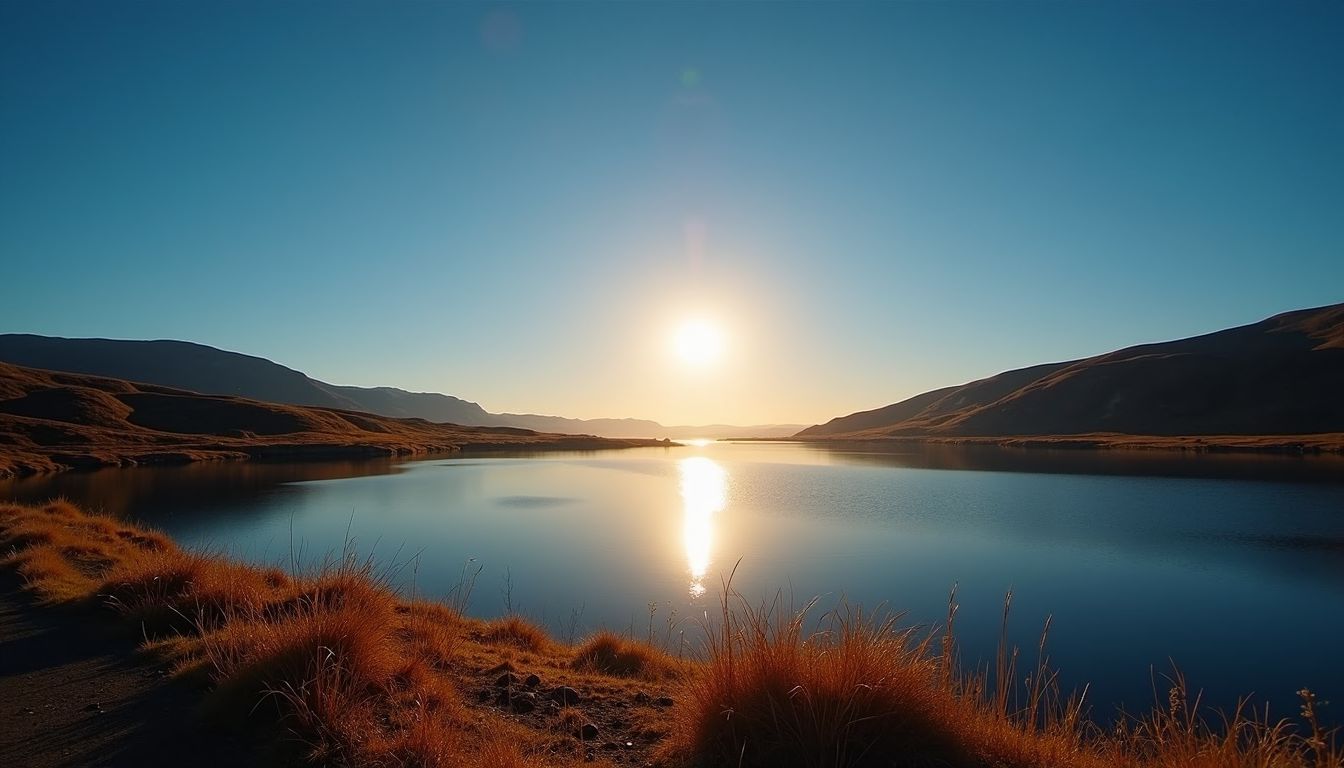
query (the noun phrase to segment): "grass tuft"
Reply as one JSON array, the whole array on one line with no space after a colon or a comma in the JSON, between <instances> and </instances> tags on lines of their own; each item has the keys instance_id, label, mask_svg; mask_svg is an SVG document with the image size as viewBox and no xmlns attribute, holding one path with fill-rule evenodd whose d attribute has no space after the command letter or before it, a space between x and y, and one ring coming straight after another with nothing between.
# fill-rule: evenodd
<instances>
[{"instance_id":1,"label":"grass tuft","mask_svg":"<svg viewBox=\"0 0 1344 768\"><path fill-rule=\"evenodd\" d=\"M1314 693L1302 691L1305 730L1239 709L1214 725L1201 718L1199 704L1188 700L1184 679L1174 677L1169 708L1131 721L1113 732L1103 732L1084 717L1081 697L1063 695L1048 664L1043 633L1036 667L1024 678L1017 674L1018 650L1002 640L993 674L962 675L956 667L954 640L955 592L943 635L921 637L896 625L900 615L871 616L850 608L829 613L809 632L808 609L788 613L775 606L754 607L726 588L718 625L707 629L706 657L699 672L684 679L674 730L663 750L669 760L689 758L693 764L796 768L938 766L1000 768L1342 768L1344 757L1333 732L1323 729L1313 707ZM1005 629L1012 594L1005 600Z\"/></svg>"},{"instance_id":2,"label":"grass tuft","mask_svg":"<svg viewBox=\"0 0 1344 768\"><path fill-rule=\"evenodd\" d=\"M685 665L657 648L608 631L601 631L591 637L575 650L572 665L575 669L625 677L639 677L651 680L658 680L679 677L685 672Z\"/></svg>"},{"instance_id":3,"label":"grass tuft","mask_svg":"<svg viewBox=\"0 0 1344 768\"><path fill-rule=\"evenodd\" d=\"M507 645L535 653L545 652L553 645L546 632L532 623L518 616L508 616L501 619L487 623L480 634L481 642L494 645Z\"/></svg>"},{"instance_id":4,"label":"grass tuft","mask_svg":"<svg viewBox=\"0 0 1344 768\"><path fill-rule=\"evenodd\" d=\"M709 630L707 669L687 682L684 705L678 708L676 747L711 763L756 766L909 765L972 765L972 751L956 726L954 698L938 685L942 671L923 643L915 642L909 631L896 631L893 617L877 622L859 613L830 615L823 630L806 632L807 610L789 613L742 603L731 610L725 602L721 625Z\"/></svg>"}]
</instances>

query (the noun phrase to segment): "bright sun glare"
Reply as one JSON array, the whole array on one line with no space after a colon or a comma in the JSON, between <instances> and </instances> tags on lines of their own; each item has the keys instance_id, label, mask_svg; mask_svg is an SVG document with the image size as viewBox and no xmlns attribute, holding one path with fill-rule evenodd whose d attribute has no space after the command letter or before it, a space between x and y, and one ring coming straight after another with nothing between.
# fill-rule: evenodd
<instances>
[{"instance_id":1,"label":"bright sun glare","mask_svg":"<svg viewBox=\"0 0 1344 768\"><path fill-rule=\"evenodd\" d=\"M724 335L716 325L703 320L696 319L684 322L677 330L674 339L676 353L683 362L696 367L704 367L716 362L723 353L725 345Z\"/></svg>"}]
</instances>

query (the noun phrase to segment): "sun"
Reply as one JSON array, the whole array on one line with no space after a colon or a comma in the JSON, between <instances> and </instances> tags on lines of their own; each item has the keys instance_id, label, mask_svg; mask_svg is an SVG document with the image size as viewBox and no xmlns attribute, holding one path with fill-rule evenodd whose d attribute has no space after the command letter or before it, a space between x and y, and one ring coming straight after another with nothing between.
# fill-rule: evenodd
<instances>
[{"instance_id":1,"label":"sun","mask_svg":"<svg viewBox=\"0 0 1344 768\"><path fill-rule=\"evenodd\" d=\"M725 347L725 337L720 328L711 322L701 319L686 320L679 326L673 338L675 352L682 362L695 367L706 367L716 362L723 354Z\"/></svg>"}]
</instances>

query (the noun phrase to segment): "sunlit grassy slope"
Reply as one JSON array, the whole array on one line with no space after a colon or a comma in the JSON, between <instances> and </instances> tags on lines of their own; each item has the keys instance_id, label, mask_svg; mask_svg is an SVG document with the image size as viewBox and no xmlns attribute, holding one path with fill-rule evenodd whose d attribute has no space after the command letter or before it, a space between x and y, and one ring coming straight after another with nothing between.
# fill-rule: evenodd
<instances>
[{"instance_id":1,"label":"sunlit grassy slope","mask_svg":"<svg viewBox=\"0 0 1344 768\"><path fill-rule=\"evenodd\" d=\"M830 613L817 624L798 614L748 606L729 592L691 662L631 636L602 631L576 646L559 642L520 617L483 622L462 616L463 589L441 604L398 593L364 561L344 552L313 568L265 569L179 548L164 536L58 502L39 508L0 505L0 550L42 602L102 604L143 633L149 650L171 660L181 675L208 682L207 709L214 717L247 719L260 736L296 733L303 743L298 758L318 764L362 766L539 766L583 763L682 766L970 766L1021 768L1116 766L1190 768L1341 768L1344 756L1317 723L1314 697L1304 693L1304 717L1297 723L1266 721L1239 712L1208 726L1181 684L1172 686L1168 707L1103 732L1090 724L1076 700L1061 695L1042 666L1019 675L1015 651L1004 649L996 671L967 677L955 665L954 604L942 631L920 634L855 610Z\"/></svg>"}]
</instances>

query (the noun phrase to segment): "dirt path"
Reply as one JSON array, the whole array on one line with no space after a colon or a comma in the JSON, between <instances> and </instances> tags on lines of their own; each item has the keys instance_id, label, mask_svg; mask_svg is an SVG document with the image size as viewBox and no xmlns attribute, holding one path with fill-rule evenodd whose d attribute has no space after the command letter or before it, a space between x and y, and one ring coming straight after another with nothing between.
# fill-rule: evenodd
<instances>
[{"instance_id":1,"label":"dirt path","mask_svg":"<svg viewBox=\"0 0 1344 768\"><path fill-rule=\"evenodd\" d=\"M203 692L167 678L164 670L137 655L135 639L104 617L74 608L37 606L19 587L13 573L0 571L0 766L41 768L75 766L241 766L262 763L262 754L240 737L206 728L198 714Z\"/></svg>"}]
</instances>

